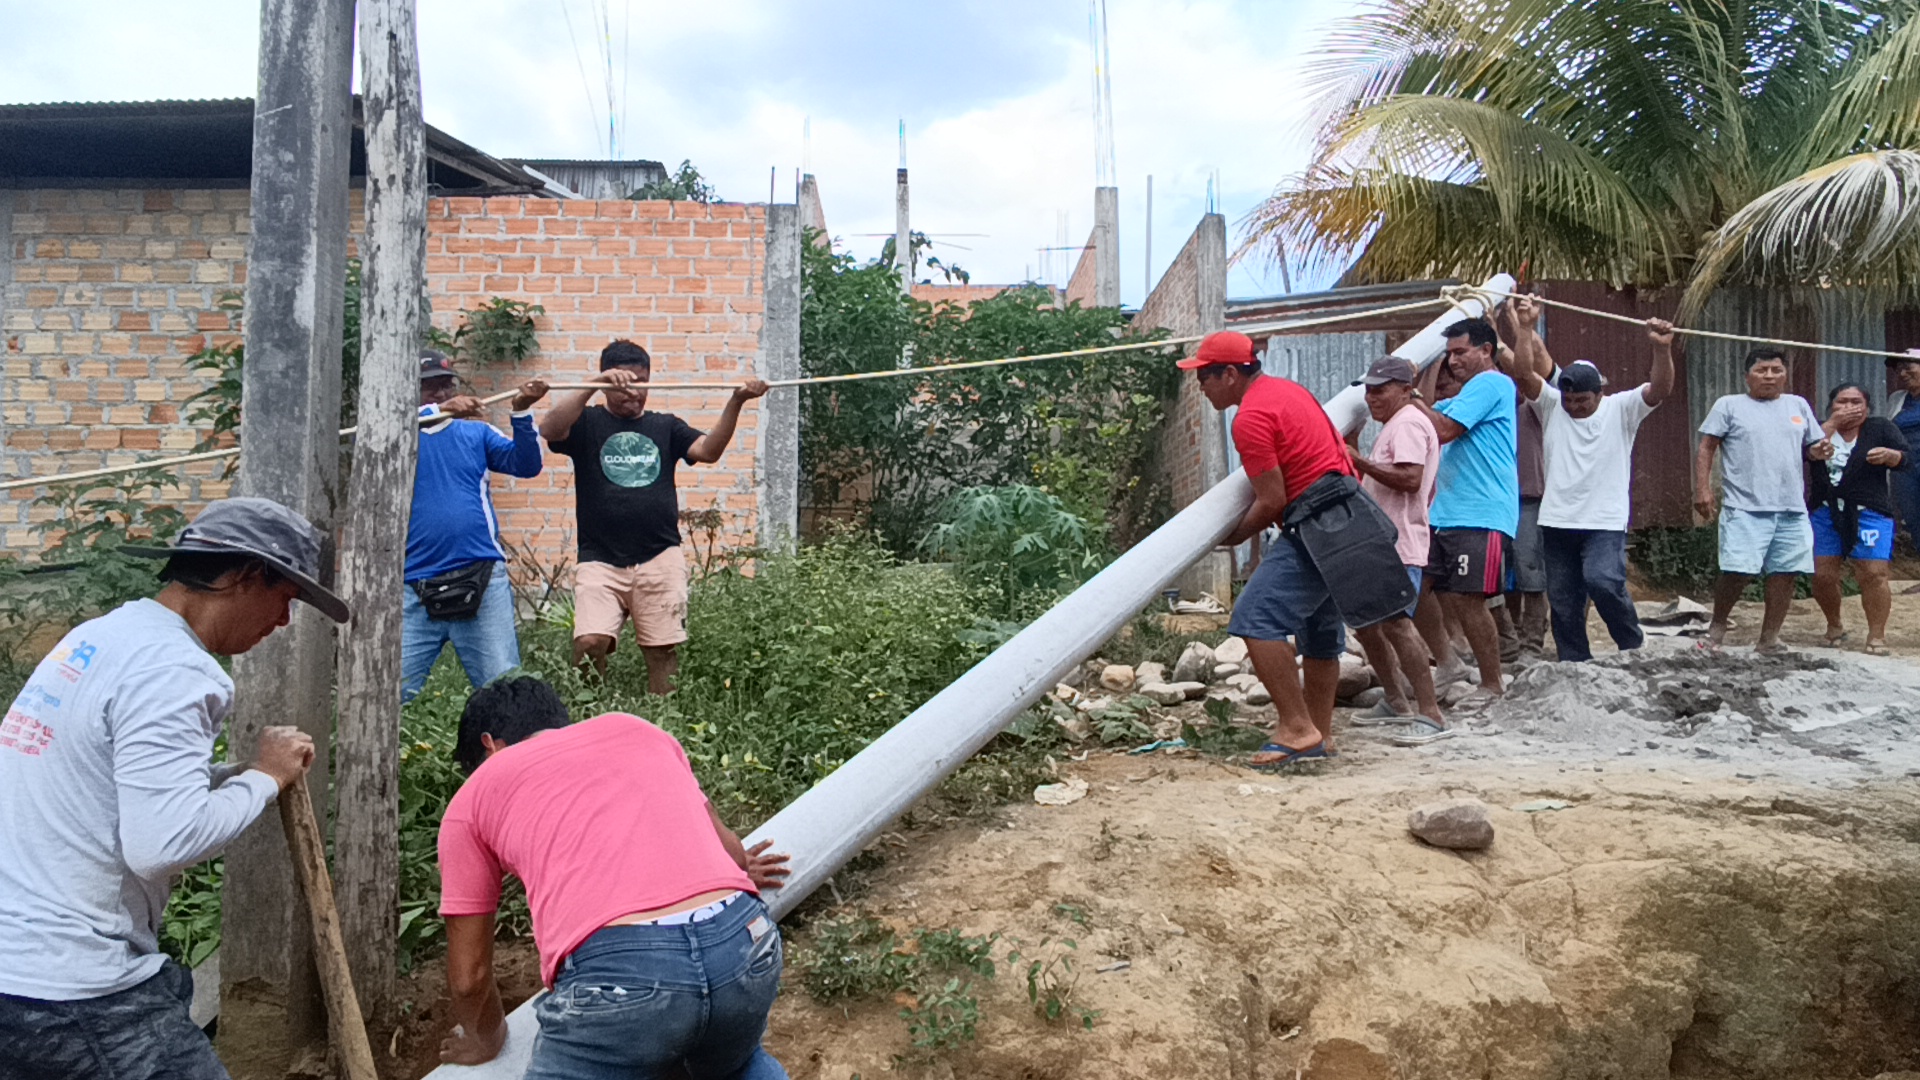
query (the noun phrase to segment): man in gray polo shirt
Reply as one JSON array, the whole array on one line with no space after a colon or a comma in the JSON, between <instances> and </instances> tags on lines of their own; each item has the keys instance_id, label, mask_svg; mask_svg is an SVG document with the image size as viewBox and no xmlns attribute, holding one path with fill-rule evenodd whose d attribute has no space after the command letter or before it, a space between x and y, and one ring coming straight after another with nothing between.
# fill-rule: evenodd
<instances>
[{"instance_id":1,"label":"man in gray polo shirt","mask_svg":"<svg viewBox=\"0 0 1920 1080\"><path fill-rule=\"evenodd\" d=\"M160 592L73 628L39 665L0 723L0 1078L57 1077L70 1080L223 1080L228 1074L188 1015L191 976L158 950L158 928L175 874L213 855L245 830L280 792L304 775L314 756L312 738L291 727L266 727L251 766L215 765L211 753L232 704L233 684L214 657L244 653L288 621L293 599L305 601L342 623L347 605L318 583L320 535L307 521L275 501L236 497L208 505L169 548L122 548L129 554L164 558Z\"/></svg>"},{"instance_id":2,"label":"man in gray polo shirt","mask_svg":"<svg viewBox=\"0 0 1920 1080\"><path fill-rule=\"evenodd\" d=\"M1695 509L1706 520L1715 515L1711 468L1717 452L1721 455L1723 502L1719 515L1719 571L1711 626L1698 648L1713 653L1721 647L1733 605L1755 575L1766 575L1763 620L1756 651L1766 653L1784 651L1777 638L1791 604L1795 575L1813 572L1813 537L1804 495L1803 460L1823 461L1833 455L1833 445L1824 436L1821 421L1803 398L1786 392L1788 370L1784 354L1773 348L1755 348L1746 357L1748 392L1718 398L1700 427L1701 438L1695 464Z\"/></svg>"}]
</instances>

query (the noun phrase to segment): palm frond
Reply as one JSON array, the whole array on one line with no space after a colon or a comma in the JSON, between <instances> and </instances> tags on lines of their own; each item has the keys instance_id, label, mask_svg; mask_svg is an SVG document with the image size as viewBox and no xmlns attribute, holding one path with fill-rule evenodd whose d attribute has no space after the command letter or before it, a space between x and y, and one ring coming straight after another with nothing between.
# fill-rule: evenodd
<instances>
[{"instance_id":1,"label":"palm frond","mask_svg":"<svg viewBox=\"0 0 1920 1080\"><path fill-rule=\"evenodd\" d=\"M1858 151L1898 147L1920 147L1920 10L1913 10L1901 24L1881 28L1873 47L1861 50L1845 77L1833 91L1812 131L1810 143L1811 160L1819 161ZM1920 3L1907 6L1920 9Z\"/></svg>"},{"instance_id":2,"label":"palm frond","mask_svg":"<svg viewBox=\"0 0 1920 1080\"><path fill-rule=\"evenodd\" d=\"M1682 318L1700 311L1713 290L1725 283L1852 287L1888 300L1910 299L1920 292L1920 151L1897 149L1856 154L1822 166L1777 187L1740 209L1704 243L1697 270L1682 300Z\"/></svg>"}]
</instances>

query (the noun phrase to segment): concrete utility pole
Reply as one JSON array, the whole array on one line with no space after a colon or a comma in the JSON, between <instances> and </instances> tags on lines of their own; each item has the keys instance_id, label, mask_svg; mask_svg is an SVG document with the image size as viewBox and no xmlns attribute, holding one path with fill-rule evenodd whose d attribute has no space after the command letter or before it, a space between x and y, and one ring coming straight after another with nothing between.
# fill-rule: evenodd
<instances>
[{"instance_id":1,"label":"concrete utility pole","mask_svg":"<svg viewBox=\"0 0 1920 1080\"><path fill-rule=\"evenodd\" d=\"M273 498L311 519L324 537L332 537L338 491L342 318L351 122L352 0L261 0L259 77L252 151L250 230L245 306L242 453L235 493ZM221 971L223 1015L240 1014L238 988L248 982L285 998L286 1044L294 1049L322 1041L325 1027L306 914L277 815L267 814L227 850L223 885ZM238 694L229 730L231 754L238 761L250 760L263 726L294 723L313 737L319 750L311 772L316 810L324 821L332 712L333 624L305 605L295 605L291 625L233 661ZM330 547L323 552L323 571L332 564Z\"/></svg>"},{"instance_id":2,"label":"concrete utility pole","mask_svg":"<svg viewBox=\"0 0 1920 1080\"><path fill-rule=\"evenodd\" d=\"M1121 302L1120 277L1120 262L1118 246L1119 222L1118 187L1104 186L1095 189L1095 226L1093 235L1095 268L1094 304L1100 307L1119 307Z\"/></svg>"},{"instance_id":3,"label":"concrete utility pole","mask_svg":"<svg viewBox=\"0 0 1920 1080\"><path fill-rule=\"evenodd\" d=\"M403 574L418 441L418 354L426 317L421 300L426 238L426 168L414 0L359 0L359 31L367 169L358 427L353 450L340 584L354 611L339 651L339 720L334 861L335 891L360 1005L369 1016L382 1016L392 1005L398 925L398 792Z\"/></svg>"},{"instance_id":4,"label":"concrete utility pole","mask_svg":"<svg viewBox=\"0 0 1920 1080\"><path fill-rule=\"evenodd\" d=\"M802 206L769 204L766 223L765 304L760 333L760 376L771 381L801 376L800 317L802 298L801 263ZM758 545L764 549L791 551L797 541L799 522L800 452L800 388L782 388L763 399L757 445L761 489Z\"/></svg>"},{"instance_id":5,"label":"concrete utility pole","mask_svg":"<svg viewBox=\"0 0 1920 1080\"><path fill-rule=\"evenodd\" d=\"M900 273L903 292L911 293L913 282L913 264L911 246L908 175L904 123L903 119L900 124L899 143L899 164L896 176L896 243L895 252L896 266Z\"/></svg>"}]
</instances>

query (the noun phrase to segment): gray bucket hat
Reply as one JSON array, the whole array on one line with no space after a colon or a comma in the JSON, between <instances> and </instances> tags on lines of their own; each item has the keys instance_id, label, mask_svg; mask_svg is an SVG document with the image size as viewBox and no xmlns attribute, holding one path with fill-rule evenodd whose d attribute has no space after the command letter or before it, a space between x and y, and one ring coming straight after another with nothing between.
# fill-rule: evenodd
<instances>
[{"instance_id":1,"label":"gray bucket hat","mask_svg":"<svg viewBox=\"0 0 1920 1080\"><path fill-rule=\"evenodd\" d=\"M182 532L172 546L124 545L117 550L137 557L166 558L178 553L218 553L241 554L255 557L301 587L299 598L340 624L348 621L350 610L338 596L319 583L321 535L308 520L278 502L259 497L234 497L209 503Z\"/></svg>"}]
</instances>

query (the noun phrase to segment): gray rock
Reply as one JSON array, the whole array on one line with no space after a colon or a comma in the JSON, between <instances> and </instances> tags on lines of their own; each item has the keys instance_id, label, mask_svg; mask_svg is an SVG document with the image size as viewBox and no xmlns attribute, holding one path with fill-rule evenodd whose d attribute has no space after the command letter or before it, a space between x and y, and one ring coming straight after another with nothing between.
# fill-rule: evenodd
<instances>
[{"instance_id":1,"label":"gray rock","mask_svg":"<svg viewBox=\"0 0 1920 1080\"><path fill-rule=\"evenodd\" d=\"M1176 663L1172 673L1172 680L1177 683L1183 682L1204 681L1210 673L1214 662L1212 650L1204 643L1195 641L1188 644Z\"/></svg>"},{"instance_id":2,"label":"gray rock","mask_svg":"<svg viewBox=\"0 0 1920 1080\"><path fill-rule=\"evenodd\" d=\"M1458 850L1482 850L1490 846L1494 839L1494 827L1490 820L1488 807L1477 799L1457 798L1426 804L1411 811L1408 817L1408 829L1418 838L1436 847Z\"/></svg>"},{"instance_id":3,"label":"gray rock","mask_svg":"<svg viewBox=\"0 0 1920 1080\"><path fill-rule=\"evenodd\" d=\"M1271 703L1271 697L1268 690L1256 680L1255 684L1245 691L1245 702L1250 706L1263 706Z\"/></svg>"},{"instance_id":4,"label":"gray rock","mask_svg":"<svg viewBox=\"0 0 1920 1080\"><path fill-rule=\"evenodd\" d=\"M1240 663L1216 663L1211 670L1211 678L1215 681L1223 680L1240 673Z\"/></svg>"},{"instance_id":5,"label":"gray rock","mask_svg":"<svg viewBox=\"0 0 1920 1080\"><path fill-rule=\"evenodd\" d=\"M1135 686L1143 686L1154 683L1163 683L1167 681L1167 673L1164 665L1154 661L1148 661L1135 666Z\"/></svg>"},{"instance_id":6,"label":"gray rock","mask_svg":"<svg viewBox=\"0 0 1920 1080\"><path fill-rule=\"evenodd\" d=\"M1205 697L1208 688L1206 683L1198 681L1177 681L1167 685L1172 689L1181 691L1185 700L1197 700Z\"/></svg>"},{"instance_id":7,"label":"gray rock","mask_svg":"<svg viewBox=\"0 0 1920 1080\"><path fill-rule=\"evenodd\" d=\"M1230 664L1237 665L1247 660L1248 652L1245 641L1237 637L1229 637L1213 650L1215 662L1219 664Z\"/></svg>"},{"instance_id":8,"label":"gray rock","mask_svg":"<svg viewBox=\"0 0 1920 1080\"><path fill-rule=\"evenodd\" d=\"M1186 690L1163 682L1142 684L1135 692L1161 705L1176 705L1186 700Z\"/></svg>"},{"instance_id":9,"label":"gray rock","mask_svg":"<svg viewBox=\"0 0 1920 1080\"><path fill-rule=\"evenodd\" d=\"M1100 685L1109 690L1117 692L1126 692L1134 686L1135 672L1131 666L1114 664L1106 666L1099 676Z\"/></svg>"},{"instance_id":10,"label":"gray rock","mask_svg":"<svg viewBox=\"0 0 1920 1080\"><path fill-rule=\"evenodd\" d=\"M1077 665L1062 677L1058 685L1074 689L1084 686L1087 680L1087 673L1084 665Z\"/></svg>"},{"instance_id":11,"label":"gray rock","mask_svg":"<svg viewBox=\"0 0 1920 1080\"><path fill-rule=\"evenodd\" d=\"M1364 708L1372 708L1385 700L1385 690L1381 687L1370 687L1354 695L1352 701L1353 707Z\"/></svg>"},{"instance_id":12,"label":"gray rock","mask_svg":"<svg viewBox=\"0 0 1920 1080\"><path fill-rule=\"evenodd\" d=\"M1065 717L1056 715L1053 720L1066 737L1075 743L1087 741L1092 735L1091 724L1087 718L1076 714Z\"/></svg>"},{"instance_id":13,"label":"gray rock","mask_svg":"<svg viewBox=\"0 0 1920 1080\"><path fill-rule=\"evenodd\" d=\"M1258 677L1254 675L1245 673L1236 673L1223 680L1224 684L1235 689L1244 690L1260 685Z\"/></svg>"}]
</instances>

